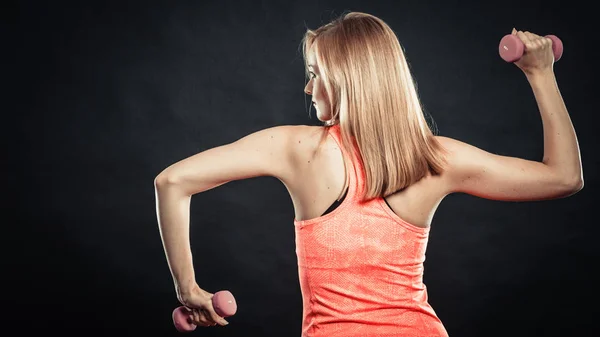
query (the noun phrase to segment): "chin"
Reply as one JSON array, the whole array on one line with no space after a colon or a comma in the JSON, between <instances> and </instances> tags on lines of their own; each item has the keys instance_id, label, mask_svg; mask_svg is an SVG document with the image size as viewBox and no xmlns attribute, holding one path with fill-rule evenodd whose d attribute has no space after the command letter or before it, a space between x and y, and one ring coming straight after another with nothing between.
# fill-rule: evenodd
<instances>
[{"instance_id":1,"label":"chin","mask_svg":"<svg viewBox=\"0 0 600 337\"><path fill-rule=\"evenodd\" d=\"M332 116L328 115L325 116L319 113L317 113L317 118L322 122L327 122L331 120L331 117Z\"/></svg>"}]
</instances>

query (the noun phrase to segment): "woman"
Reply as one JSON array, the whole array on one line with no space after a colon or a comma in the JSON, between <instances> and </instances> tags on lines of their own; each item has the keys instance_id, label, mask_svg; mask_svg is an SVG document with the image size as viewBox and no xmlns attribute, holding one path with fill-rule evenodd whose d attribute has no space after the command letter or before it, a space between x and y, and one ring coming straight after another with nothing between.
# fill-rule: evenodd
<instances>
[{"instance_id":1,"label":"woman","mask_svg":"<svg viewBox=\"0 0 600 337\"><path fill-rule=\"evenodd\" d=\"M194 323L201 326L224 325L228 323L216 314L211 303L212 294L204 290L196 283L189 240L189 205L192 195L217 187L230 181L260 176L277 177L288 188L295 210L296 249L303 302L302 336L448 336L447 331L427 300L427 290L422 281L424 259L431 222L438 205L446 195L459 192L494 200L529 201L568 197L583 188L582 168L577 139L553 72L553 56L550 39L528 32L512 31L526 46L524 55L516 64L524 73L532 88L541 114L544 130L544 156L541 162L493 154L455 139L434 135L426 122L402 48L396 36L386 23L370 14L351 12L315 30L308 30L302 42L307 75L311 77L304 91L311 96L322 126L277 126L253 133L233 143L213 148L171 165L155 178L158 220L165 251L180 303L194 310Z\"/></svg>"}]
</instances>

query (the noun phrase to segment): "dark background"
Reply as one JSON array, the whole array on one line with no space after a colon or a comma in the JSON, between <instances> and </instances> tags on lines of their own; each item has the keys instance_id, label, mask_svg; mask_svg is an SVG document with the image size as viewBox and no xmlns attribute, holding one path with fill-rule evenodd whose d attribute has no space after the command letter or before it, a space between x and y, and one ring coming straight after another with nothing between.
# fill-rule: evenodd
<instances>
[{"instance_id":1,"label":"dark background","mask_svg":"<svg viewBox=\"0 0 600 337\"><path fill-rule=\"evenodd\" d=\"M424 277L431 303L452 336L587 336L597 332L598 226L592 203L598 182L597 81L595 12L575 1L510 3L389 1L242 1L50 2L22 1L3 5L5 74L3 126L7 155L2 168L5 195L2 243L5 264L3 306L9 313L2 330L21 329L18 335L81 335L176 336L170 313L178 304L158 232L153 180L164 167L195 153L233 141L260 129L282 124L318 124L314 110L309 113L310 98L303 93L305 82L300 43L306 28L316 28L345 11L362 11L378 16L391 26L403 45L427 113L433 117L439 134L456 138L494 153L541 161L543 154L543 133L540 116L530 87L520 69L498 57L498 42L514 28L561 37L565 48L563 58L555 64L556 77L579 138L586 187L570 198L538 202L498 202L461 194L450 195L441 203L432 224ZM293 206L284 186L272 177L233 182L192 197L192 240L198 284L212 293L227 288L236 296L239 308L227 327L199 328L195 336L300 336L302 310L294 247Z\"/></svg>"}]
</instances>

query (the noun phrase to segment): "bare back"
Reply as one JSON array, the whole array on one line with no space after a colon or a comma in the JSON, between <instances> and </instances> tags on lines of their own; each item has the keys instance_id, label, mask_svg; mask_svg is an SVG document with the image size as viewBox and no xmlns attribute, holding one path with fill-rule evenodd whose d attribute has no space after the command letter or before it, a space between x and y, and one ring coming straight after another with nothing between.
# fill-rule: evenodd
<instances>
[{"instance_id":1,"label":"bare back","mask_svg":"<svg viewBox=\"0 0 600 337\"><path fill-rule=\"evenodd\" d=\"M292 153L295 171L292 179L285 184L294 205L295 213L295 220L306 220L320 217L334 202L342 197L345 191L346 174L345 159L336 141L329 134L318 152L317 149L324 127L314 126L298 126L294 132L292 144ZM418 227L429 227L438 206L445 195L440 176L428 175L419 181L399 192L385 198L392 210L402 219Z\"/></svg>"}]
</instances>

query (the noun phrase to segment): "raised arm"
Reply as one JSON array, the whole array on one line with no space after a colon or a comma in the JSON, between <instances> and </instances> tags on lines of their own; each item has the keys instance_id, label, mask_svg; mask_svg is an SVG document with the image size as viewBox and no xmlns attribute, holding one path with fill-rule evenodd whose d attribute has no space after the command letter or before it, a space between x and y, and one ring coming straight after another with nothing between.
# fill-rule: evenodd
<instances>
[{"instance_id":1,"label":"raised arm","mask_svg":"<svg viewBox=\"0 0 600 337\"><path fill-rule=\"evenodd\" d=\"M532 88L542 119L544 138L544 153L542 162L492 154L471 145L446 137L437 137L449 152L449 165L446 175L447 193L462 192L493 200L524 201L552 199L570 196L584 187L581 158L576 134L558 87L553 69L553 57L551 51L551 40L526 32L512 32L519 36L525 44L526 50L524 56L517 64L524 72Z\"/></svg>"},{"instance_id":2,"label":"raised arm","mask_svg":"<svg viewBox=\"0 0 600 337\"><path fill-rule=\"evenodd\" d=\"M196 286L189 236L190 216L189 212L191 196L197 193L211 189L231 181L261 176L272 176L286 182L291 173L289 143L290 135L295 126L278 126L253 133L235 142L207 150L175 163L164 170L155 178L156 209L160 232L168 264L171 271L178 297L181 301L184 296Z\"/></svg>"}]
</instances>

